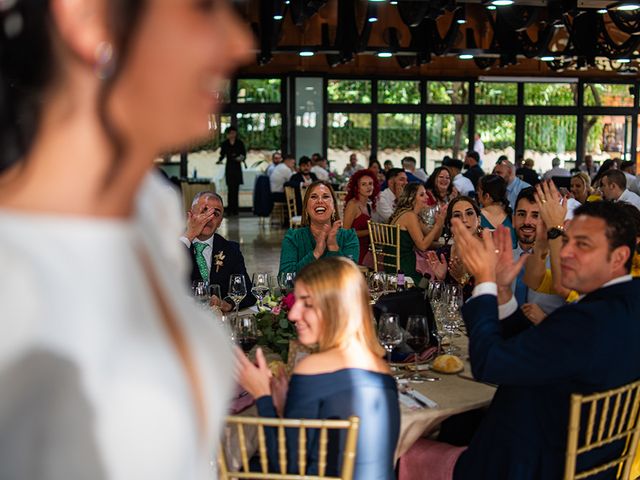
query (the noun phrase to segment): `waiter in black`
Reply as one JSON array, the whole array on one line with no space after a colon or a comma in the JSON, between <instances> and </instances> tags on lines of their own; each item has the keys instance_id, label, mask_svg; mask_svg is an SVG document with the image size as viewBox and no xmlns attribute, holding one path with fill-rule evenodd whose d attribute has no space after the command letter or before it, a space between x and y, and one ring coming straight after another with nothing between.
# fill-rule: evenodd
<instances>
[{"instance_id":1,"label":"waiter in black","mask_svg":"<svg viewBox=\"0 0 640 480\"><path fill-rule=\"evenodd\" d=\"M225 168L225 177L228 193L228 197L227 201L228 205L227 212L229 216L238 215L239 205L239 186L243 183L242 168L242 164L246 157L246 149L243 142L237 138L237 130L233 125L226 129L225 134L227 138L221 145L220 157L218 163L221 163L226 157L227 160Z\"/></svg>"}]
</instances>

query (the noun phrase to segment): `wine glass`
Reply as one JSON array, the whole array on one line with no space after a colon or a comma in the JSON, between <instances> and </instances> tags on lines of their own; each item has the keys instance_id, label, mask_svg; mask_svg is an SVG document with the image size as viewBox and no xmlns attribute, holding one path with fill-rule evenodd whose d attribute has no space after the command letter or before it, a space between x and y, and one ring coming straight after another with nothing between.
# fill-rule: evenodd
<instances>
[{"instance_id":1,"label":"wine glass","mask_svg":"<svg viewBox=\"0 0 640 480\"><path fill-rule=\"evenodd\" d=\"M296 275L296 272L281 272L278 277L278 281L282 295L286 295L292 291L294 287L294 283Z\"/></svg>"},{"instance_id":2,"label":"wine glass","mask_svg":"<svg viewBox=\"0 0 640 480\"><path fill-rule=\"evenodd\" d=\"M198 304L204 309L208 309L211 295L208 282L206 281L194 281L192 284L192 293Z\"/></svg>"},{"instance_id":3,"label":"wine glass","mask_svg":"<svg viewBox=\"0 0 640 480\"><path fill-rule=\"evenodd\" d=\"M406 328L407 334L411 336L406 339L406 343L415 351L414 359L415 371L413 375L409 377L409 381L417 383L422 383L425 381L436 381L441 379L438 377L424 376L419 373L418 368L418 357L423 350L429 345L429 330L426 317L422 315L412 315L408 317L408 322Z\"/></svg>"},{"instance_id":4,"label":"wine glass","mask_svg":"<svg viewBox=\"0 0 640 480\"><path fill-rule=\"evenodd\" d=\"M396 346L402 342L403 336L402 330L400 326L400 319L399 315L391 313L386 313L381 315L378 328L378 338L381 344L387 352L387 358L389 363L391 363L391 352ZM397 379L402 377L402 375L397 376L393 377Z\"/></svg>"},{"instance_id":5,"label":"wine glass","mask_svg":"<svg viewBox=\"0 0 640 480\"><path fill-rule=\"evenodd\" d=\"M253 315L249 315L238 318L235 323L235 341L245 353L249 353L256 344L257 342L257 331L256 320Z\"/></svg>"},{"instance_id":6,"label":"wine glass","mask_svg":"<svg viewBox=\"0 0 640 480\"><path fill-rule=\"evenodd\" d=\"M220 300L220 304L222 302L221 289L220 285L216 284L212 284L211 286L210 284L209 291L210 297L216 297ZM218 313L222 316L222 311L220 307L220 306L215 305L210 307L213 311Z\"/></svg>"},{"instance_id":7,"label":"wine glass","mask_svg":"<svg viewBox=\"0 0 640 480\"><path fill-rule=\"evenodd\" d=\"M442 341L445 334L443 323L443 318L445 314L444 306L446 303L445 299L446 295L444 282L436 280L429 283L427 294L430 300L434 316L436 327L436 332L435 332L438 343L437 347L438 353L440 353Z\"/></svg>"},{"instance_id":8,"label":"wine glass","mask_svg":"<svg viewBox=\"0 0 640 480\"><path fill-rule=\"evenodd\" d=\"M266 295L269 293L271 285L271 277L269 273L263 272L253 273L252 283L252 287L251 292L258 300L258 305L260 310L263 306L263 301Z\"/></svg>"},{"instance_id":9,"label":"wine glass","mask_svg":"<svg viewBox=\"0 0 640 480\"><path fill-rule=\"evenodd\" d=\"M230 277L228 295L233 301L235 305L235 316L237 320L239 307L240 302L244 299L247 294L247 290L244 275L240 274L232 274Z\"/></svg>"},{"instance_id":10,"label":"wine glass","mask_svg":"<svg viewBox=\"0 0 640 480\"><path fill-rule=\"evenodd\" d=\"M446 352L448 354L456 354L457 348L453 346L453 340L458 328L460 320L460 311L462 304L462 294L458 295L450 292L446 301L444 309L443 322L443 326L445 331L450 338L449 345Z\"/></svg>"},{"instance_id":11,"label":"wine glass","mask_svg":"<svg viewBox=\"0 0 640 480\"><path fill-rule=\"evenodd\" d=\"M386 274L381 272L374 272L369 275L368 282L369 291L372 299L372 303L376 303L382 294L386 291L387 287L387 281Z\"/></svg>"}]
</instances>

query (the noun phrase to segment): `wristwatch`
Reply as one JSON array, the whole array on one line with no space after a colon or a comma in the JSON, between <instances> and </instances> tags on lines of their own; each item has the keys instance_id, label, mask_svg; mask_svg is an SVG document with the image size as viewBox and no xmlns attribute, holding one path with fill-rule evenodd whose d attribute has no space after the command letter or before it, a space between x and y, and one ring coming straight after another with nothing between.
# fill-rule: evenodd
<instances>
[{"instance_id":1,"label":"wristwatch","mask_svg":"<svg viewBox=\"0 0 640 480\"><path fill-rule=\"evenodd\" d=\"M547 230L547 238L548 240L552 240L557 238L563 235L565 231L564 227L561 225L557 225Z\"/></svg>"}]
</instances>

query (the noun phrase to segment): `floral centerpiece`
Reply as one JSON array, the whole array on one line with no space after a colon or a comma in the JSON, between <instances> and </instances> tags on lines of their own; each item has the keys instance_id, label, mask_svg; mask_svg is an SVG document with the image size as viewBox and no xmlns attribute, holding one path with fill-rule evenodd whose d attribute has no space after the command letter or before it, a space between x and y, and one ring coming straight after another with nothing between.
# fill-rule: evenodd
<instances>
[{"instance_id":1,"label":"floral centerpiece","mask_svg":"<svg viewBox=\"0 0 640 480\"><path fill-rule=\"evenodd\" d=\"M281 297L274 297L268 296L264 298L264 306L256 315L259 332L258 345L266 347L281 357L285 363L288 358L289 342L298 338L294 324L288 320L287 316L289 311L295 302L295 297L293 292Z\"/></svg>"}]
</instances>

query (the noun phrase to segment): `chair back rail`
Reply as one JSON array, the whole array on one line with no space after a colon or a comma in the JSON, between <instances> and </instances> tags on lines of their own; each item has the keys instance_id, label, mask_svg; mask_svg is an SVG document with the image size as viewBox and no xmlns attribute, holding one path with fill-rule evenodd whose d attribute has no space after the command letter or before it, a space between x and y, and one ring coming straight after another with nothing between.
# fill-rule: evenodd
<instances>
[{"instance_id":1,"label":"chair back rail","mask_svg":"<svg viewBox=\"0 0 640 480\"><path fill-rule=\"evenodd\" d=\"M287 208L289 220L289 224L291 228L297 228L301 226L301 217L299 216L297 211L296 194L295 188L291 186L285 186L284 188Z\"/></svg>"},{"instance_id":2,"label":"chair back rail","mask_svg":"<svg viewBox=\"0 0 640 480\"><path fill-rule=\"evenodd\" d=\"M231 429L235 428L239 439L241 471L230 471L224 449L220 448L218 459L219 475L221 480L234 479L306 480L324 479L329 480L351 480L354 472L359 424L359 418L354 416L346 420L289 419L239 416L227 416L227 424ZM346 430L346 439L343 451L343 457L340 477L326 476L328 449L328 430ZM307 460L308 456L307 445L307 433L308 429L319 430L318 461L318 475L307 475ZM299 474L287 474L287 460L286 429L298 429L298 441L297 450ZM279 472L269 472L265 427L277 428L278 464ZM247 447L247 432L244 428L256 428L257 432L260 472L250 471L250 453Z\"/></svg>"},{"instance_id":3,"label":"chair back rail","mask_svg":"<svg viewBox=\"0 0 640 480\"><path fill-rule=\"evenodd\" d=\"M378 223L372 221L368 221L368 226L375 271L378 272L386 267L392 267L394 272L400 270L400 226Z\"/></svg>"},{"instance_id":4,"label":"chair back rail","mask_svg":"<svg viewBox=\"0 0 640 480\"><path fill-rule=\"evenodd\" d=\"M629 479L633 459L637 449L640 436L640 381L636 381L625 386L589 395L573 394L571 400L564 479L568 480L588 478L597 474L614 468L618 468L618 478ZM578 456L622 440L626 441L625 446L621 454L617 458L589 469L577 472L576 467ZM582 418L586 418L586 431L581 431Z\"/></svg>"}]
</instances>

